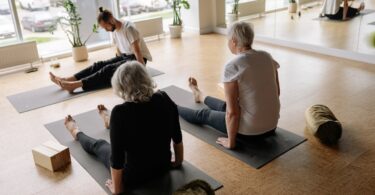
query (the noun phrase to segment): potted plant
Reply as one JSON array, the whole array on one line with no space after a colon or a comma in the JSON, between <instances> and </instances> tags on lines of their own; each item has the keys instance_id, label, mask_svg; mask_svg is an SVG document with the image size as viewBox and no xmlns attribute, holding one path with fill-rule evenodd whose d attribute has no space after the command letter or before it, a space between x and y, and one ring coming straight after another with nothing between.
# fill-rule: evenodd
<instances>
[{"instance_id":1,"label":"potted plant","mask_svg":"<svg viewBox=\"0 0 375 195\"><path fill-rule=\"evenodd\" d=\"M289 0L289 5L288 9L289 13L296 13L297 11L297 5L296 0Z\"/></svg>"},{"instance_id":2,"label":"potted plant","mask_svg":"<svg viewBox=\"0 0 375 195\"><path fill-rule=\"evenodd\" d=\"M88 59L88 53L86 45L86 43L93 33L99 32L98 31L98 25L96 24L93 25L92 33L83 41L81 39L79 26L81 23L82 19L78 12L77 13L77 8L75 4L70 0L64 0L63 2L63 6L66 12L67 12L67 16L60 17L57 21L68 38L69 41L72 46L72 53L73 59L77 62L84 61Z\"/></svg>"},{"instance_id":3,"label":"potted plant","mask_svg":"<svg viewBox=\"0 0 375 195\"><path fill-rule=\"evenodd\" d=\"M230 24L238 20L238 16L239 12L238 10L239 6L239 1L241 0L234 0L233 4L231 5L233 6L231 12L229 13L227 13L227 17L229 24Z\"/></svg>"},{"instance_id":4,"label":"potted plant","mask_svg":"<svg viewBox=\"0 0 375 195\"><path fill-rule=\"evenodd\" d=\"M167 3L171 5L173 12L173 23L170 25L169 26L171 38L179 38L181 37L182 29L181 9L183 7L186 9L190 9L190 5L188 1L186 0L166 0Z\"/></svg>"}]
</instances>

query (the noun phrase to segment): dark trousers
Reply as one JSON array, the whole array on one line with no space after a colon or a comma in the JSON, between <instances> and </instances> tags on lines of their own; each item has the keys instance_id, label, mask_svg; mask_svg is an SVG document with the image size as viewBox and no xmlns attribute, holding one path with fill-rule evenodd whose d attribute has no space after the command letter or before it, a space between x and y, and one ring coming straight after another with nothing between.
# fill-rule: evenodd
<instances>
[{"instance_id":1,"label":"dark trousers","mask_svg":"<svg viewBox=\"0 0 375 195\"><path fill-rule=\"evenodd\" d=\"M103 164L104 164L107 169L110 170L110 162L111 150L111 146L107 141L100 139L95 139L88 136L82 132L77 133L77 138L81 145L84 150L88 153L94 156Z\"/></svg>"},{"instance_id":2,"label":"dark trousers","mask_svg":"<svg viewBox=\"0 0 375 195\"><path fill-rule=\"evenodd\" d=\"M340 7L339 11L336 14L332 15L324 15L327 17L332 20L342 20L343 18L343 7ZM348 6L347 16L345 17L352 18L358 15L359 14L359 10L355 8L349 7Z\"/></svg>"},{"instance_id":3,"label":"dark trousers","mask_svg":"<svg viewBox=\"0 0 375 195\"><path fill-rule=\"evenodd\" d=\"M120 65L121 65L128 61L132 61L136 60L136 59L135 55L128 55L122 54L120 55L115 57L108 60L95 62L92 66L90 66L75 74L74 76L77 80L81 80L83 85L82 88L84 91L88 91L98 89L111 87L111 79L114 73ZM147 59L144 59L145 63L147 62Z\"/></svg>"},{"instance_id":4,"label":"dark trousers","mask_svg":"<svg viewBox=\"0 0 375 195\"><path fill-rule=\"evenodd\" d=\"M178 106L179 115L188 122L201 125L207 125L212 127L226 134L227 134L226 121L226 102L219 99L213 97L207 96L204 101L204 104L208 106L208 108L198 110L194 110L189 108ZM237 138L244 139L251 139L263 137L275 134L275 128L263 134L251 136L247 135L237 134Z\"/></svg>"}]
</instances>

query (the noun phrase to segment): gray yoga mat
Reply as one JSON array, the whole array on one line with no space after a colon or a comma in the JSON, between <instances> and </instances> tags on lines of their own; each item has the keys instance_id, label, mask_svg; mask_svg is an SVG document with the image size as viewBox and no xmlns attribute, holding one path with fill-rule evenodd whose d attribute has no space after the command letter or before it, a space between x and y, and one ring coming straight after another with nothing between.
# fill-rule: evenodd
<instances>
[{"instance_id":1,"label":"gray yoga mat","mask_svg":"<svg viewBox=\"0 0 375 195\"><path fill-rule=\"evenodd\" d=\"M223 133L208 126L203 126L192 124L181 118L180 119L181 128L205 142L230 155L244 162L257 169L258 169L295 147L307 140L305 138L280 128L276 128L276 134L253 142L245 142L239 139L234 150L229 150L215 143L218 137L227 136ZM194 109L201 109L207 107L203 104L194 103L193 95L192 93L175 86L171 86L160 90L166 92L174 102L178 105Z\"/></svg>"},{"instance_id":2,"label":"gray yoga mat","mask_svg":"<svg viewBox=\"0 0 375 195\"><path fill-rule=\"evenodd\" d=\"M344 22L346 21L338 20L332 20L327 17L315 17L317 18L313 18L313 20L320 21L338 22ZM369 9L365 9L361 11L359 15L355 16L354 18L358 16L364 16L370 14L375 13L375 10Z\"/></svg>"},{"instance_id":3,"label":"gray yoga mat","mask_svg":"<svg viewBox=\"0 0 375 195\"><path fill-rule=\"evenodd\" d=\"M68 100L74 98L82 96L96 91L88 91L86 92L81 89L76 90L74 94L71 94L66 91L62 90L56 85L52 85L50 86L44 87L20 93L13 95L7 97L10 102L19 113L27 112L32 110L50 105ZM154 77L165 73L148 67L149 73Z\"/></svg>"},{"instance_id":4,"label":"gray yoga mat","mask_svg":"<svg viewBox=\"0 0 375 195\"><path fill-rule=\"evenodd\" d=\"M142 195L145 194L149 195L170 194L178 188L191 181L196 179L200 179L208 182L212 188L216 190L222 187L222 184L187 162L185 161L180 169L173 170L161 178L156 179L147 183L140 188L132 190L126 194ZM105 186L105 181L110 178L110 173L104 166L91 155L85 152L77 141L74 141L71 135L66 129L64 125L64 120L60 120L45 125L49 132L62 144L69 147L71 154L81 165L98 183L109 195L110 193ZM74 116L74 118L82 131L93 138L102 139L109 141L109 130L105 129L103 122L98 113L97 109Z\"/></svg>"}]
</instances>

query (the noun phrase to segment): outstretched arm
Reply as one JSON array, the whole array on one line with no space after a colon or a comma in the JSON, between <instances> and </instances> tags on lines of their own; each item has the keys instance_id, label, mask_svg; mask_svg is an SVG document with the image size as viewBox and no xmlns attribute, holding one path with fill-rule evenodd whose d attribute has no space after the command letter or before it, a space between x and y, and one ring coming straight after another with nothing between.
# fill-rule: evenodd
<instances>
[{"instance_id":1,"label":"outstretched arm","mask_svg":"<svg viewBox=\"0 0 375 195\"><path fill-rule=\"evenodd\" d=\"M343 20L347 20L348 19L347 16L348 11L349 7L348 0L344 0L343 13Z\"/></svg>"},{"instance_id":2,"label":"outstretched arm","mask_svg":"<svg viewBox=\"0 0 375 195\"><path fill-rule=\"evenodd\" d=\"M134 54L136 57L137 61L143 64L144 66L145 64L142 53L141 54L140 44L139 40L137 40L132 43L132 47L134 52Z\"/></svg>"},{"instance_id":3,"label":"outstretched arm","mask_svg":"<svg viewBox=\"0 0 375 195\"><path fill-rule=\"evenodd\" d=\"M227 130L228 138L218 138L217 143L227 148L231 149L235 147L236 141L236 136L238 132L240 115L240 109L238 101L239 95L238 86L238 82L236 81L232 81L234 82L228 82L224 83L224 87L227 106L226 111L226 126Z\"/></svg>"}]
</instances>

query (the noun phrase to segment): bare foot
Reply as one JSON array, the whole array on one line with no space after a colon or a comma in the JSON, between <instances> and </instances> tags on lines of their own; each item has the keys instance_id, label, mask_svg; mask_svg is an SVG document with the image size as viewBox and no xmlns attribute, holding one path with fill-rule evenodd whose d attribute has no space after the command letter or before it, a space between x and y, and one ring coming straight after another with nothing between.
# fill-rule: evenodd
<instances>
[{"instance_id":1,"label":"bare foot","mask_svg":"<svg viewBox=\"0 0 375 195\"><path fill-rule=\"evenodd\" d=\"M109 129L110 117L108 110L104 105L101 104L97 106L99 113L103 120L106 128Z\"/></svg>"},{"instance_id":2,"label":"bare foot","mask_svg":"<svg viewBox=\"0 0 375 195\"><path fill-rule=\"evenodd\" d=\"M56 84L57 85L61 87L60 84L60 82L62 79L58 77L51 72L49 72L50 78L50 80Z\"/></svg>"},{"instance_id":3,"label":"bare foot","mask_svg":"<svg viewBox=\"0 0 375 195\"><path fill-rule=\"evenodd\" d=\"M65 121L64 123L66 127L69 131L75 140L77 140L77 134L80 132L77 125L75 121L71 116L72 115L67 115L69 116L65 117Z\"/></svg>"},{"instance_id":4,"label":"bare foot","mask_svg":"<svg viewBox=\"0 0 375 195\"><path fill-rule=\"evenodd\" d=\"M60 86L61 86L62 89L66 90L70 93L73 93L75 89L82 87L82 82L78 81L72 82L61 80L59 81L58 81Z\"/></svg>"},{"instance_id":5,"label":"bare foot","mask_svg":"<svg viewBox=\"0 0 375 195\"><path fill-rule=\"evenodd\" d=\"M201 103L202 101L202 94L198 87L197 80L195 78L191 77L189 77L189 81L188 79L190 89L191 89L194 95L195 102L197 103Z\"/></svg>"},{"instance_id":6,"label":"bare foot","mask_svg":"<svg viewBox=\"0 0 375 195\"><path fill-rule=\"evenodd\" d=\"M359 10L360 11L364 10L365 9L365 5L363 1L360 5Z\"/></svg>"}]
</instances>

